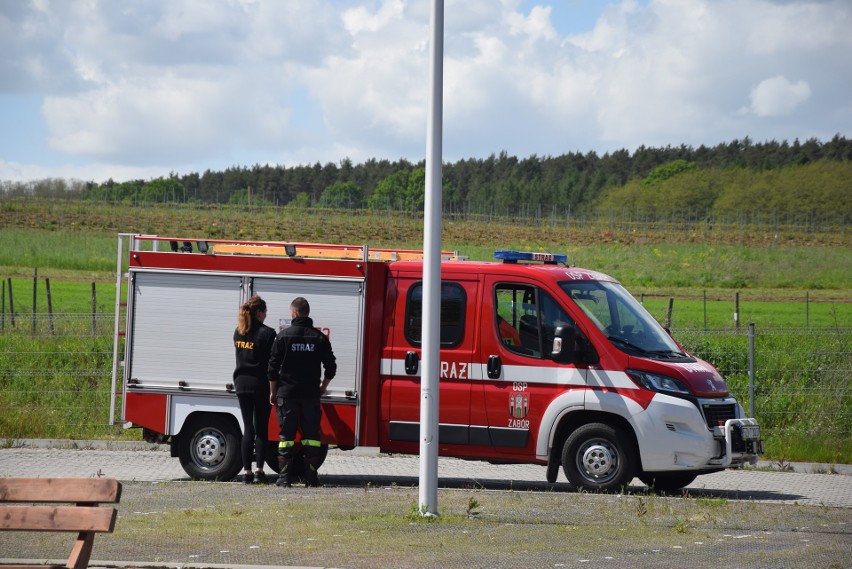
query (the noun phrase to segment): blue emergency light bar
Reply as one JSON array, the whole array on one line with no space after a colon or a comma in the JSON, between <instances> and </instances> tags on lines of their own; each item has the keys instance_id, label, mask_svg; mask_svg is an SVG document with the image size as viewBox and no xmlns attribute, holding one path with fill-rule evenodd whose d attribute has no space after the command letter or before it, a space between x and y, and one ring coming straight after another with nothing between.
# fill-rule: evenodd
<instances>
[{"instance_id":1,"label":"blue emergency light bar","mask_svg":"<svg viewBox=\"0 0 852 569\"><path fill-rule=\"evenodd\" d=\"M511 250L497 250L494 254L495 259L502 260L506 263L516 263L519 261L539 261L548 264L559 264L557 263L567 264L567 255L563 254L558 254L534 252L527 252Z\"/></svg>"}]
</instances>

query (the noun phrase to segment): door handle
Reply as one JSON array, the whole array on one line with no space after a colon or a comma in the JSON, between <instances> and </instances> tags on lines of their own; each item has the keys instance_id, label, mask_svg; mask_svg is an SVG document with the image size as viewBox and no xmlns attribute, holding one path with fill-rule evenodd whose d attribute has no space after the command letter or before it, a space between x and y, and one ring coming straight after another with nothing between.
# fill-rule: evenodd
<instances>
[{"instance_id":1,"label":"door handle","mask_svg":"<svg viewBox=\"0 0 852 569\"><path fill-rule=\"evenodd\" d=\"M487 370L487 374L490 379L498 379L501 375L501 366L502 368L500 357L497 355L492 355L488 357Z\"/></svg>"},{"instance_id":2,"label":"door handle","mask_svg":"<svg viewBox=\"0 0 852 569\"><path fill-rule=\"evenodd\" d=\"M405 370L406 374L411 375L416 375L418 371L419 365L419 359L417 353L413 351L407 351L405 357Z\"/></svg>"}]
</instances>

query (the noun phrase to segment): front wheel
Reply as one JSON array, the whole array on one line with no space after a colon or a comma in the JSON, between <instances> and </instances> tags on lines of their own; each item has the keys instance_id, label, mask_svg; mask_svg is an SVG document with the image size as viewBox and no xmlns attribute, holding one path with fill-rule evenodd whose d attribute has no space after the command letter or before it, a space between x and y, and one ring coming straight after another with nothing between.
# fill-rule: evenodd
<instances>
[{"instance_id":1,"label":"front wheel","mask_svg":"<svg viewBox=\"0 0 852 569\"><path fill-rule=\"evenodd\" d=\"M684 471L676 471L674 472L644 472L638 475L639 479L649 487L658 492L671 492L679 490L690 484L696 479L698 474L694 472Z\"/></svg>"},{"instance_id":2,"label":"front wheel","mask_svg":"<svg viewBox=\"0 0 852 569\"><path fill-rule=\"evenodd\" d=\"M634 476L636 455L633 442L624 432L607 424L599 423L590 423L577 428L567 439L563 448L562 463L565 475L574 486L592 491L610 491L618 489L629 483Z\"/></svg>"},{"instance_id":3,"label":"front wheel","mask_svg":"<svg viewBox=\"0 0 852 569\"><path fill-rule=\"evenodd\" d=\"M241 468L240 446L241 436L238 426L232 418L211 414L204 414L192 417L185 423L178 440L178 453L181 464L188 475L195 480L231 480L237 475Z\"/></svg>"}]
</instances>

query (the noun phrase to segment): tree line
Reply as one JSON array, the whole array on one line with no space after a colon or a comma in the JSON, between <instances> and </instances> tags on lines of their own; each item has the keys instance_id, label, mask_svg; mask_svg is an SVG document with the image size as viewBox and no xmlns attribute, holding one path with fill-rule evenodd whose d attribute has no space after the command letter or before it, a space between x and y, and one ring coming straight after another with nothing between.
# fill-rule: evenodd
<instances>
[{"instance_id":1,"label":"tree line","mask_svg":"<svg viewBox=\"0 0 852 569\"><path fill-rule=\"evenodd\" d=\"M503 152L484 158L470 158L443 165L443 206L446 213L492 213L496 215L561 212L586 213L627 209L636 213L675 209L720 212L758 209L783 213L800 211L838 214L848 220L850 205L848 183L852 161L852 141L839 135L824 143L816 139L755 143L747 137L714 146L640 147L631 153L624 149L600 155L594 152L520 158ZM337 163L293 166L261 165L162 177L150 180L87 182L76 180L50 179L27 182L0 182L1 191L10 196L65 197L136 204L153 203L214 203L420 211L424 202L425 163L402 160L395 161L371 159L356 165L348 158Z\"/></svg>"}]
</instances>

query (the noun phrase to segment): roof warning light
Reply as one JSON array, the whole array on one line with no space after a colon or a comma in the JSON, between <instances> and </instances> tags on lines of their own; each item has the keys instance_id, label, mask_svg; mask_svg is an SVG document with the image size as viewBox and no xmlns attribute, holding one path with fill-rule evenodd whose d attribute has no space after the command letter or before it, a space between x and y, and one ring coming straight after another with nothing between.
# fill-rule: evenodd
<instances>
[{"instance_id":1,"label":"roof warning light","mask_svg":"<svg viewBox=\"0 0 852 569\"><path fill-rule=\"evenodd\" d=\"M501 260L505 263L516 263L519 261L538 261L547 264L567 264L567 255L563 254L557 254L537 252L529 252L510 250L497 250L494 254L495 259Z\"/></svg>"}]
</instances>

